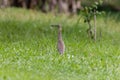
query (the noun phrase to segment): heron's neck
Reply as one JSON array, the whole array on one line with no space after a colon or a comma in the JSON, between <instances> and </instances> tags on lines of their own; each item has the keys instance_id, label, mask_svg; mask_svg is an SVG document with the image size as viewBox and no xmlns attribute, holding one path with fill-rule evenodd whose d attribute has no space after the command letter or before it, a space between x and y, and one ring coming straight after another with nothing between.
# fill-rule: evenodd
<instances>
[{"instance_id":1,"label":"heron's neck","mask_svg":"<svg viewBox=\"0 0 120 80\"><path fill-rule=\"evenodd\" d=\"M58 34L58 40L62 40L62 33L59 29Z\"/></svg>"}]
</instances>

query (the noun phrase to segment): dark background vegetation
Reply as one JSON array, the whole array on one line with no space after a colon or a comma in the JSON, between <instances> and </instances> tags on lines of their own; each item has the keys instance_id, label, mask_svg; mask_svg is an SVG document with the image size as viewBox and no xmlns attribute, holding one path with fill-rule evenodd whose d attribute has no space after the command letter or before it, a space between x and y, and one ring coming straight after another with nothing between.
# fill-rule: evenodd
<instances>
[{"instance_id":1,"label":"dark background vegetation","mask_svg":"<svg viewBox=\"0 0 120 80\"><path fill-rule=\"evenodd\" d=\"M83 9L85 6L89 6L93 4L94 1L99 1L97 0L0 0L0 4L1 8L8 7L19 7L29 9L35 9L39 10L43 12L57 12L62 13L60 12L65 13L76 13ZM98 6L98 10L112 11L116 12L120 12L120 0L103 0L103 4Z\"/></svg>"}]
</instances>

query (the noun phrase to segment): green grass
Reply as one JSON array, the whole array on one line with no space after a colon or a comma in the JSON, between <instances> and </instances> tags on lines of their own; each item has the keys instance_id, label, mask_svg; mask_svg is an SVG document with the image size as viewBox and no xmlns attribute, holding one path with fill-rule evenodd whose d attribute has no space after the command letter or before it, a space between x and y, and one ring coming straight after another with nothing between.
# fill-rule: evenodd
<instances>
[{"instance_id":1,"label":"green grass","mask_svg":"<svg viewBox=\"0 0 120 80\"><path fill-rule=\"evenodd\" d=\"M86 30L88 28L87 24L83 23L83 19L79 20L79 24L76 24L79 17L78 16L68 17L70 16L60 15L55 16L52 14L43 14L39 12L36 11L26 10L11 8L11 9L0 10L0 80L120 80L120 76L119 78L120 72L120 24L119 20L120 14L113 15L107 14L107 16L97 18L97 28L98 26L97 40L98 41L94 42L87 37ZM66 50L64 55L61 56L57 51L56 47L57 39L57 29L55 28L51 28L50 25L53 24L57 24L60 23L63 25L63 38L66 46ZM99 36L100 28L102 31L102 37Z\"/></svg>"}]
</instances>

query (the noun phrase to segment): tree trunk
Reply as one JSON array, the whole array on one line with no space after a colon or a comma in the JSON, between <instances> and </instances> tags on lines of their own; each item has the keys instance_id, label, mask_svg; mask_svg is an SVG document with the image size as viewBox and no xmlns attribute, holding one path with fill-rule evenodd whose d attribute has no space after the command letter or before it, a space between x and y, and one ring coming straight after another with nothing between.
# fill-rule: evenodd
<instances>
[{"instance_id":1,"label":"tree trunk","mask_svg":"<svg viewBox=\"0 0 120 80\"><path fill-rule=\"evenodd\" d=\"M58 0L58 12L63 13L61 12L67 13L68 11L68 7L67 0Z\"/></svg>"},{"instance_id":2,"label":"tree trunk","mask_svg":"<svg viewBox=\"0 0 120 80\"><path fill-rule=\"evenodd\" d=\"M38 1L39 0L31 0L30 7L30 9L35 9L37 7Z\"/></svg>"},{"instance_id":3,"label":"tree trunk","mask_svg":"<svg viewBox=\"0 0 120 80\"><path fill-rule=\"evenodd\" d=\"M49 11L54 11L57 4L57 0L49 0Z\"/></svg>"},{"instance_id":4,"label":"tree trunk","mask_svg":"<svg viewBox=\"0 0 120 80\"><path fill-rule=\"evenodd\" d=\"M1 3L1 7L4 8L10 6L9 1L10 0L2 0Z\"/></svg>"},{"instance_id":5,"label":"tree trunk","mask_svg":"<svg viewBox=\"0 0 120 80\"><path fill-rule=\"evenodd\" d=\"M96 10L94 10L94 41L96 41L96 30L97 32L96 27Z\"/></svg>"}]
</instances>

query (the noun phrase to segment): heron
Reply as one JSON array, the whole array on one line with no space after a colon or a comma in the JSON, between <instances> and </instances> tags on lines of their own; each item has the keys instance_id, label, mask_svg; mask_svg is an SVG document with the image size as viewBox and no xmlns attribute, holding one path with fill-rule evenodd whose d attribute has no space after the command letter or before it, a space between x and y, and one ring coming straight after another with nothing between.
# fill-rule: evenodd
<instances>
[{"instance_id":1,"label":"heron","mask_svg":"<svg viewBox=\"0 0 120 80\"><path fill-rule=\"evenodd\" d=\"M58 40L57 44L58 52L61 54L63 54L65 50L65 46L64 42L62 38L62 27L59 23L58 25L50 25L53 27L58 27Z\"/></svg>"}]
</instances>

